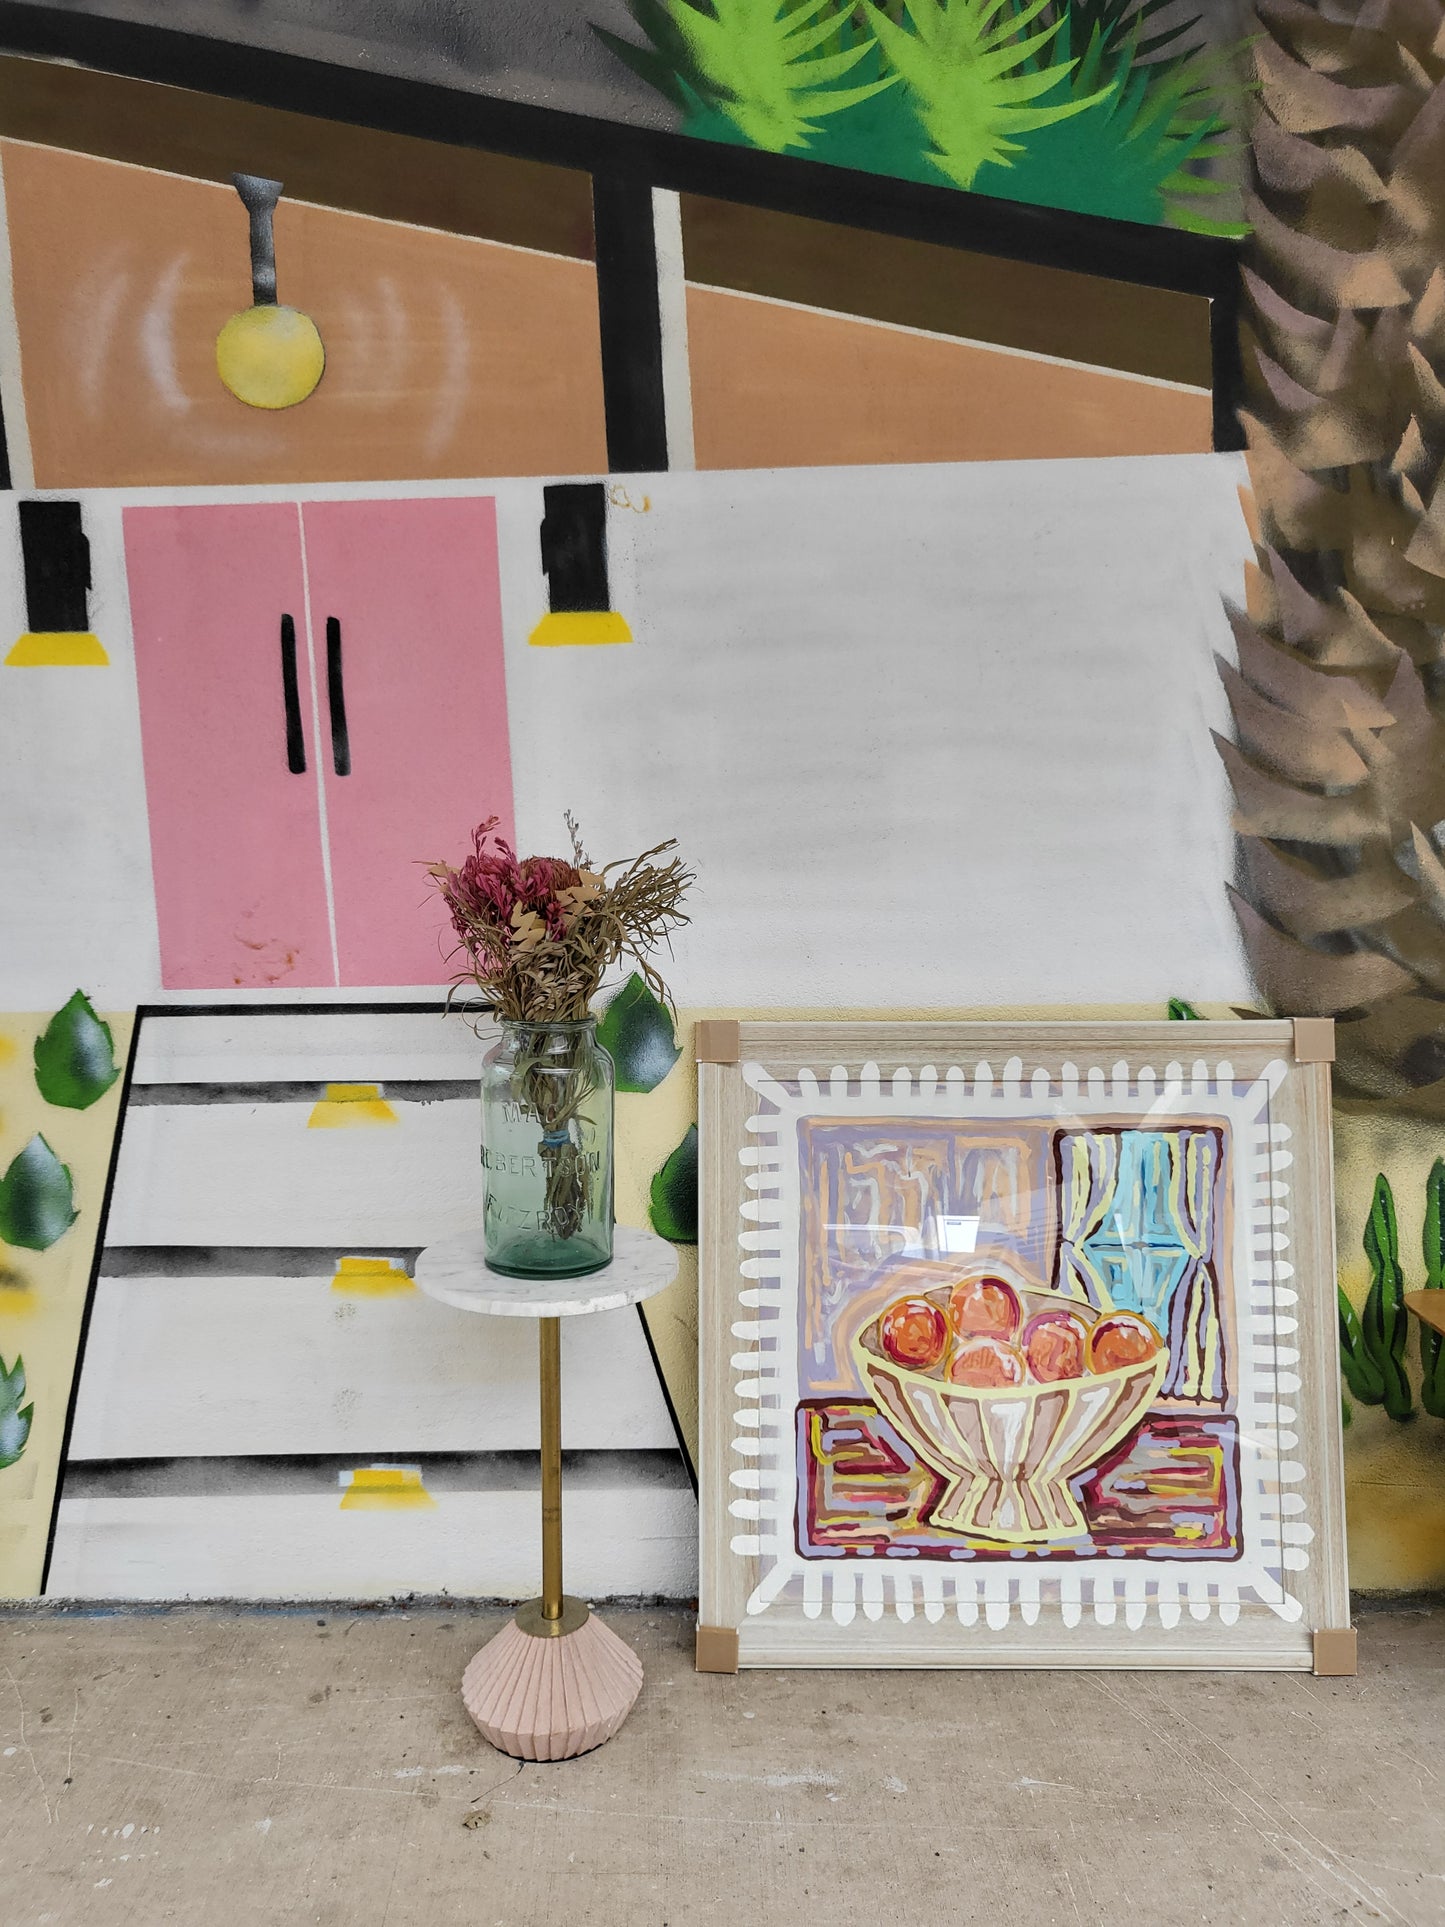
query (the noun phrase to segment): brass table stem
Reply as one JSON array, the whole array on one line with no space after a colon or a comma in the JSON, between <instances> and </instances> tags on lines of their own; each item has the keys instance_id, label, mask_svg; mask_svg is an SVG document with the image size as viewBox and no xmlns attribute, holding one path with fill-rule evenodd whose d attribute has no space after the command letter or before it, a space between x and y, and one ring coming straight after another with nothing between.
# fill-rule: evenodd
<instances>
[{"instance_id":1,"label":"brass table stem","mask_svg":"<svg viewBox=\"0 0 1445 1927\"><path fill-rule=\"evenodd\" d=\"M560 1318L546 1316L538 1321L540 1394L540 1462L542 1505L542 1618L557 1622L563 1615L561 1456Z\"/></svg>"}]
</instances>

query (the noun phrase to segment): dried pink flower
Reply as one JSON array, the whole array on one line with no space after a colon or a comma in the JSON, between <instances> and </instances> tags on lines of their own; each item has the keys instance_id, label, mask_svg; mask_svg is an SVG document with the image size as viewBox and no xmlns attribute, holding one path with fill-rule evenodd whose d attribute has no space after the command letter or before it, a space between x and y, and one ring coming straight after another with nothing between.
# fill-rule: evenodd
<instances>
[{"instance_id":1,"label":"dried pink flower","mask_svg":"<svg viewBox=\"0 0 1445 1927\"><path fill-rule=\"evenodd\" d=\"M519 860L491 817L474 830L472 852L457 869L440 861L427 866L443 897L468 965L459 975L475 982L502 1016L537 1021L573 1020L585 1015L607 969L625 957L631 957L656 995L666 999L667 991L650 957L686 919L680 905L693 878L678 859L656 863L674 848L671 841L630 860L594 871L584 853L577 828L570 817L575 861L540 855Z\"/></svg>"}]
</instances>

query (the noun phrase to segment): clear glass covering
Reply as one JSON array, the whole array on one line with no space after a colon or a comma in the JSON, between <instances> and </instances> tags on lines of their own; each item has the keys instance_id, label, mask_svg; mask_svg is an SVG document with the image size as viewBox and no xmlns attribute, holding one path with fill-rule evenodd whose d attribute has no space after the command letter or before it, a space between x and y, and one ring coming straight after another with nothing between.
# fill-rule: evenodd
<instances>
[{"instance_id":1,"label":"clear glass covering","mask_svg":"<svg viewBox=\"0 0 1445 1927\"><path fill-rule=\"evenodd\" d=\"M599 1269L611 1262L613 1247L613 1140L614 1072L611 1057L597 1041L595 1019L569 1023L502 1022L500 1038L484 1059L481 1084L486 1263L506 1275L575 1275Z\"/></svg>"}]
</instances>

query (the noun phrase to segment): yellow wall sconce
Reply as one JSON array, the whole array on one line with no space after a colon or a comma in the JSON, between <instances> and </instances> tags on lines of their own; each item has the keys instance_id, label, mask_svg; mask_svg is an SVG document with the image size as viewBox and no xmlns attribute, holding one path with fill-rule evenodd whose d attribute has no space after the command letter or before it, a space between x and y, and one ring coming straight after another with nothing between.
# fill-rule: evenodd
<instances>
[{"instance_id":1,"label":"yellow wall sconce","mask_svg":"<svg viewBox=\"0 0 1445 1927\"><path fill-rule=\"evenodd\" d=\"M304 400L315 390L325 368L325 349L315 322L303 312L278 303L273 218L283 183L262 177L236 173L231 179L249 215L253 305L229 318L216 340L216 364L221 381L236 398L249 406L270 410L286 409Z\"/></svg>"}]
</instances>

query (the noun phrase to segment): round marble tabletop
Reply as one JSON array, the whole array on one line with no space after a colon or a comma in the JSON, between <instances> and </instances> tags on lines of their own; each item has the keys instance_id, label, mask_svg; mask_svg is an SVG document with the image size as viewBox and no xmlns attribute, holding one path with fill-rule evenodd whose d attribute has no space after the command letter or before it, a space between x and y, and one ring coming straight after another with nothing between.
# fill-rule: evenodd
<instances>
[{"instance_id":1,"label":"round marble tabletop","mask_svg":"<svg viewBox=\"0 0 1445 1927\"><path fill-rule=\"evenodd\" d=\"M673 1245L652 1232L619 1225L614 1230L614 1258L606 1268L576 1277L510 1277L489 1270L485 1265L483 1233L480 1229L427 1247L419 1254L414 1271L415 1284L424 1294L453 1307L492 1315L535 1318L562 1317L609 1310L641 1302L666 1288L678 1274L678 1255Z\"/></svg>"}]
</instances>

